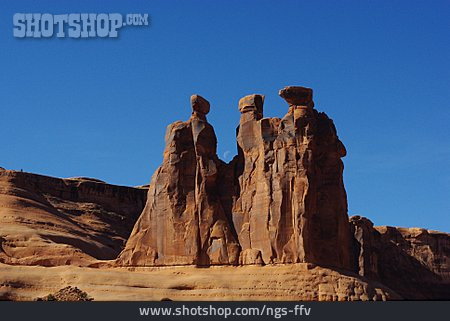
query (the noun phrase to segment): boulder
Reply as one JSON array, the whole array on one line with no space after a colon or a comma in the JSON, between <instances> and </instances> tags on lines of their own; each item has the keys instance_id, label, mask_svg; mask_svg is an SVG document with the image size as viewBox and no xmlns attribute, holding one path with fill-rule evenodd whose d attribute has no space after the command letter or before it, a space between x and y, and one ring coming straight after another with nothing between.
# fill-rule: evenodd
<instances>
[{"instance_id":1,"label":"boulder","mask_svg":"<svg viewBox=\"0 0 450 321\"><path fill-rule=\"evenodd\" d=\"M313 93L312 89L304 87L298 86L288 86L278 91L280 96L281 97L286 100L289 106L297 106L314 107L313 98Z\"/></svg>"},{"instance_id":2,"label":"boulder","mask_svg":"<svg viewBox=\"0 0 450 321\"><path fill-rule=\"evenodd\" d=\"M206 99L199 95L194 95L190 96L191 106L193 110L193 113L197 113L202 115L206 115L209 113L210 109L210 104Z\"/></svg>"}]
</instances>

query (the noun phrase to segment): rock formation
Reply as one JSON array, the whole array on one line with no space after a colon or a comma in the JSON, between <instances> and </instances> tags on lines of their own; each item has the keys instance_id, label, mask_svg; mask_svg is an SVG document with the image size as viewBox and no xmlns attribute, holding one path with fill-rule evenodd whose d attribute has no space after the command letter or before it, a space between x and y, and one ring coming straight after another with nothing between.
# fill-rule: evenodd
<instances>
[{"instance_id":1,"label":"rock formation","mask_svg":"<svg viewBox=\"0 0 450 321\"><path fill-rule=\"evenodd\" d=\"M354 256L354 262L355 264L354 269L359 275L371 278L378 279L378 259L380 254L378 250L375 250L376 243L378 242L377 236L372 223L368 218L357 216L350 217L350 224L354 239L352 252Z\"/></svg>"},{"instance_id":2,"label":"rock formation","mask_svg":"<svg viewBox=\"0 0 450 321\"><path fill-rule=\"evenodd\" d=\"M147 190L107 184L98 180L83 178L62 179L23 172L0 169L0 262L10 264L55 266L68 264L82 266L91 265L97 260L114 259L121 250L145 204Z\"/></svg>"},{"instance_id":3,"label":"rock formation","mask_svg":"<svg viewBox=\"0 0 450 321\"><path fill-rule=\"evenodd\" d=\"M338 138L332 121L324 114L313 110L312 89L300 87L287 87L279 92L289 105L289 110L285 118L263 118L264 95L250 95L242 98L239 102L241 117L237 132L238 154L229 165L219 160L216 154L216 139L212 126L207 123L206 116L210 108L209 103L202 97L195 95L191 97L192 117L186 122L176 122L170 125L167 130L163 164L155 173L151 182L146 206L125 248L118 260L119 264L142 266L190 264L204 265L219 264L255 264L308 262L351 269L350 230L348 222L346 196L342 178L343 165L340 158L345 156L345 148Z\"/></svg>"},{"instance_id":4,"label":"rock formation","mask_svg":"<svg viewBox=\"0 0 450 321\"><path fill-rule=\"evenodd\" d=\"M284 118L263 118L264 95L254 94L240 98L238 106L241 115L236 137L238 153L230 163L223 163L216 155L216 139L213 128L205 119L211 105L199 95L191 96L192 116L187 122L176 122L168 126L163 164L152 177L145 209L135 226L125 248L116 261L117 265L136 266L173 265L258 265L282 263L310 263L345 270L390 286L405 298L448 298L449 262L449 235L408 229L374 228L370 220L357 216L348 219L346 194L343 182L343 164L341 160L347 153L339 138L332 120L314 108L312 90L304 87L286 87L278 93L290 106Z\"/></svg>"},{"instance_id":5,"label":"rock formation","mask_svg":"<svg viewBox=\"0 0 450 321\"><path fill-rule=\"evenodd\" d=\"M346 155L345 148L338 138L332 121L325 114L313 110L312 89L300 87L287 87L278 93L289 103L288 113L282 118L263 118L263 105L264 97L260 95L252 95L242 98L239 103L241 117L237 135L238 155L234 162L238 193L232 212L233 221L244 254L249 249L260 251L264 263L286 263L309 262L330 266L348 268L352 265L349 251L350 243L350 232L348 223L346 195L342 180L343 164L340 158Z\"/></svg>"},{"instance_id":6,"label":"rock formation","mask_svg":"<svg viewBox=\"0 0 450 321\"><path fill-rule=\"evenodd\" d=\"M299 264L258 266L224 266L198 269L192 266L176 266L160 268L130 268L126 269L92 268L69 266L61 266L52 268L23 266L0 265L0 301L5 300L28 301L54 293L68 285L81 289L96 301L159 301L169 299L175 301L293 301L316 300L320 301L397 300L402 298L386 286L378 282L366 279L350 273L344 273L306 263ZM76 301L79 298L68 298Z\"/></svg>"},{"instance_id":7,"label":"rock formation","mask_svg":"<svg viewBox=\"0 0 450 321\"><path fill-rule=\"evenodd\" d=\"M223 264L237 264L239 257L239 246L232 233L228 218L220 202L218 175L225 163L219 160L216 154L217 141L213 128L205 119L210 107L209 102L199 95L192 95L191 104L193 110L191 118L185 122L176 122L168 126L165 139L166 144L163 163L153 176L150 184L146 206L135 226L125 249L118 259L119 264L144 266L157 265L180 265L193 264L200 265Z\"/></svg>"},{"instance_id":8,"label":"rock formation","mask_svg":"<svg viewBox=\"0 0 450 321\"><path fill-rule=\"evenodd\" d=\"M73 266L54 268L69 273L83 273L77 284L95 292L95 297L108 299L129 293L121 298L142 298L141 287L153 288L153 298L203 299L366 300L409 299L415 300L450 299L450 234L415 228L375 227L369 219L358 216L348 218L346 194L343 182L343 161L347 151L338 137L332 120L314 108L312 89L301 87L286 87L278 93L288 104L287 114L282 118L264 118L264 95L255 94L239 99L240 122L236 132L237 154L229 164L222 161L216 155L217 138L206 117L210 110L210 103L198 94L191 97L192 114L189 120L175 122L167 127L163 164L155 171L148 188L131 188L111 185L91 178L62 179L0 169L0 299L28 299L38 288L41 296L49 291L40 287L42 274L56 292L63 279L44 268L20 267L16 265ZM120 291L105 295L104 284L118 283L120 279ZM184 265L165 269L153 268L140 269L134 267L169 266ZM90 280L102 278L100 288ZM211 267L200 271L194 266ZM215 269L213 265L232 265ZM106 269L85 269L86 266ZM114 266L130 268L107 269ZM15 289L14 284L25 285Z\"/></svg>"},{"instance_id":9,"label":"rock formation","mask_svg":"<svg viewBox=\"0 0 450 321\"><path fill-rule=\"evenodd\" d=\"M355 242L353 252L355 256L356 270L361 275L389 286L393 290L405 299L422 300L438 299L447 301L450 297L450 234L416 228L374 227L369 219L355 216L350 219Z\"/></svg>"}]
</instances>

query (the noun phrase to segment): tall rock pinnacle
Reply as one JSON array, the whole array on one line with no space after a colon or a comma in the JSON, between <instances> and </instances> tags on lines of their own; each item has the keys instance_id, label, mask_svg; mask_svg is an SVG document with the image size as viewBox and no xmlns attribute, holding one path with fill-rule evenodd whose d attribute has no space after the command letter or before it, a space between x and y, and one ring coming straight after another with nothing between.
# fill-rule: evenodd
<instances>
[{"instance_id":1,"label":"tall rock pinnacle","mask_svg":"<svg viewBox=\"0 0 450 321\"><path fill-rule=\"evenodd\" d=\"M342 178L343 165L340 158L345 155L345 148L338 138L333 123L324 113L320 113L313 109L312 90L304 87L287 87L279 92L290 106L288 113L282 118L258 118L242 113L237 138L239 155L236 166L238 192L233 210L233 219L243 253L241 257L256 257L255 250L260 252L264 263L280 262L285 263L308 262L337 267L351 267L350 246L350 232L348 223L346 195ZM250 256L245 253L250 251L254 254Z\"/></svg>"},{"instance_id":2,"label":"tall rock pinnacle","mask_svg":"<svg viewBox=\"0 0 450 321\"><path fill-rule=\"evenodd\" d=\"M313 108L312 89L301 87L286 87L278 93L289 104L289 110L283 118L263 118L264 95L253 94L241 98L238 105L241 115L237 135L238 155L227 165L216 156L217 143L213 128L205 119L210 107L209 102L197 95L191 96L192 116L188 121L172 123L167 129L163 164L152 177L146 206L118 260L119 264L140 266L190 264L204 265L221 264L260 264L309 262L329 266L351 269L352 265L350 226L348 222L346 195L342 179L343 165L341 157L345 156L345 148L338 138L333 122L323 113L318 112Z\"/></svg>"},{"instance_id":3,"label":"tall rock pinnacle","mask_svg":"<svg viewBox=\"0 0 450 321\"><path fill-rule=\"evenodd\" d=\"M223 163L217 158L216 151L217 140L213 129L204 116L209 112L209 102L200 96L194 95L190 98L194 115L186 122L176 122L168 126L165 139L166 143L163 163L154 174L150 184L146 206L135 226L125 248L119 256L118 264L137 266L194 264L199 265L222 264L238 264L239 246L234 238L218 196L217 180L218 172Z\"/></svg>"}]
</instances>

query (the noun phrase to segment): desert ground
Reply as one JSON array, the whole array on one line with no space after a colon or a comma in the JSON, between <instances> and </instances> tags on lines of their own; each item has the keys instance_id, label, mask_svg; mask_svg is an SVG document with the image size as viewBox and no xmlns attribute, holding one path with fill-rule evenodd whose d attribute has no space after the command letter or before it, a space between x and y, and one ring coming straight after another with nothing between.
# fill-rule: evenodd
<instances>
[{"instance_id":1,"label":"desert ground","mask_svg":"<svg viewBox=\"0 0 450 321\"><path fill-rule=\"evenodd\" d=\"M0 264L0 298L12 300L29 301L45 296L67 286L77 287L85 292L96 301L111 301L186 300L306 300L331 300L335 301L358 300L394 300L399 298L395 292L378 283L364 279L355 274L350 274L319 267L309 264L295 264L271 266L242 266L238 267L220 266L201 268L190 266L134 268L93 268L69 266L48 267L34 266L17 266Z\"/></svg>"}]
</instances>

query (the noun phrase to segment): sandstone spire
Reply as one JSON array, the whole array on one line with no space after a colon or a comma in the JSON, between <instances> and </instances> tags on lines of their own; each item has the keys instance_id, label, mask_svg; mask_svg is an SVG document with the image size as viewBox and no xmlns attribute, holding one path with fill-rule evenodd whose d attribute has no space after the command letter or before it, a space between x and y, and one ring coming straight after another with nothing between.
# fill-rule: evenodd
<instances>
[{"instance_id":1,"label":"sandstone spire","mask_svg":"<svg viewBox=\"0 0 450 321\"><path fill-rule=\"evenodd\" d=\"M287 87L279 91L281 97L287 101L290 107L288 113L282 118L259 118L242 113L237 136L239 154L236 163L236 180L238 185L236 199L233 209L233 220L242 250L241 257L242 263L249 264L248 258L257 258L259 251L264 263L281 262L285 263L310 262L324 265L351 268L350 249L350 234L348 222L346 196L342 178L343 163L339 158L345 156L345 149L337 136L333 123L324 113L320 113L313 109L312 90L304 87ZM245 96L242 101L248 100Z\"/></svg>"},{"instance_id":2,"label":"sandstone spire","mask_svg":"<svg viewBox=\"0 0 450 321\"><path fill-rule=\"evenodd\" d=\"M291 108L283 118L263 118L264 95L254 94L241 98L238 105L241 115L237 135L238 154L229 165L217 159L216 150L217 143L213 128L205 119L211 105L199 95L191 96L192 116L187 122L176 122L168 126L163 164L154 174L150 185L147 204L124 250L118 259L119 263L128 265L227 264L255 264L308 262L344 268L353 269L346 197L342 179L343 164L340 158L345 155L345 148L338 138L332 121L323 113L317 112L313 107L312 90L304 87L286 87L280 91L280 96L286 100Z\"/></svg>"},{"instance_id":3,"label":"sandstone spire","mask_svg":"<svg viewBox=\"0 0 450 321\"><path fill-rule=\"evenodd\" d=\"M168 126L166 134L166 144L163 163L154 174L150 184L146 206L135 226L125 248L119 256L118 264L137 266L198 264L196 265L226 264L238 264L239 246L233 237L232 230L219 200L217 176L223 163L216 155L216 137L213 129L204 116L209 112L209 102L197 94L191 97L193 116L186 122L176 122Z\"/></svg>"}]
</instances>

